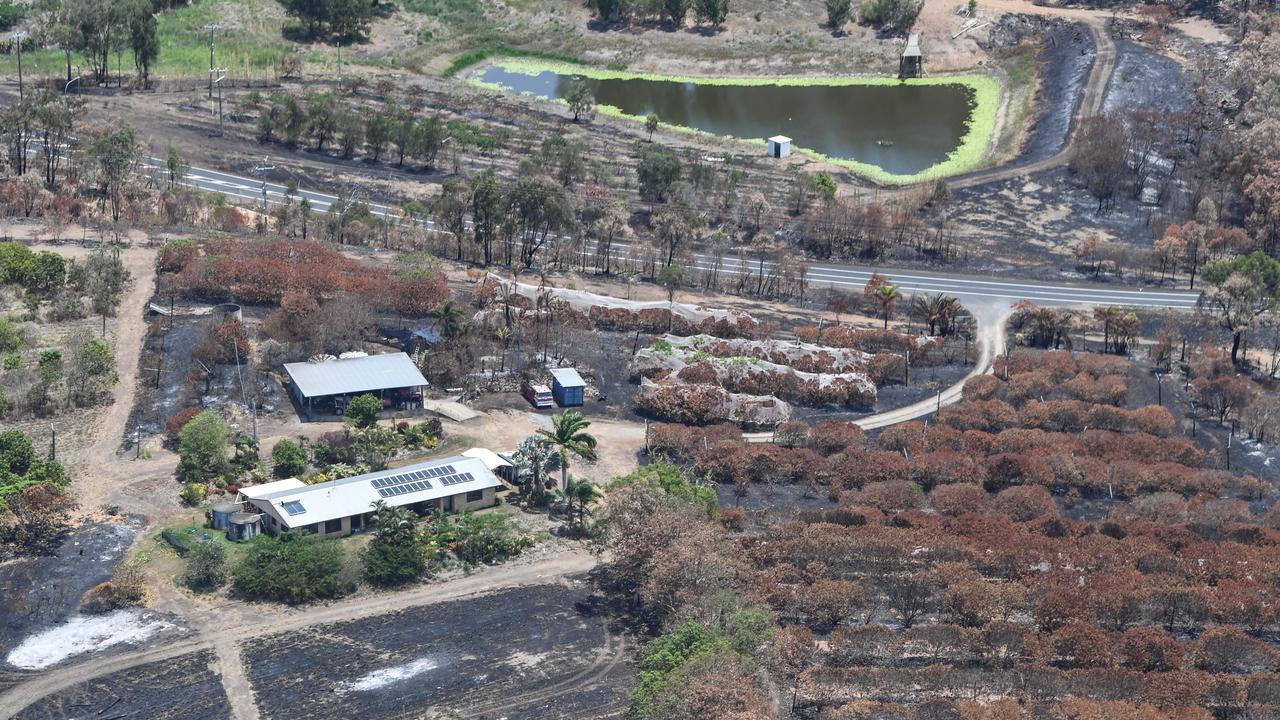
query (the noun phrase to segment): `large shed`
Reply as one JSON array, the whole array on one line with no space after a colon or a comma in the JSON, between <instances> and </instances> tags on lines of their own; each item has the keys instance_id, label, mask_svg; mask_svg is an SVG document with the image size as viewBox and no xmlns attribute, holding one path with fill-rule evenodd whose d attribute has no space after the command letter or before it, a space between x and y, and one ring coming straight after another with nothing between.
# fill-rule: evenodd
<instances>
[{"instance_id":1,"label":"large shed","mask_svg":"<svg viewBox=\"0 0 1280 720\"><path fill-rule=\"evenodd\" d=\"M561 407L580 406L584 403L585 382L574 368L558 368L551 370L553 380L552 391L554 399Z\"/></svg>"},{"instance_id":2,"label":"large shed","mask_svg":"<svg viewBox=\"0 0 1280 720\"><path fill-rule=\"evenodd\" d=\"M428 383L406 352L384 354L334 359L316 362L285 363L284 369L291 381L291 391L302 409L310 416L316 407L338 414L353 395L374 394L383 399L385 406L402 408L421 407L422 390Z\"/></svg>"},{"instance_id":3,"label":"large shed","mask_svg":"<svg viewBox=\"0 0 1280 720\"><path fill-rule=\"evenodd\" d=\"M459 455L318 484L287 488L247 498L248 504L264 515L263 530L272 535L293 529L324 536L346 535L366 529L372 516L374 503L380 500L391 507L406 507L421 515L433 512L454 512L493 506L496 502L495 489L503 485L481 459Z\"/></svg>"}]
</instances>

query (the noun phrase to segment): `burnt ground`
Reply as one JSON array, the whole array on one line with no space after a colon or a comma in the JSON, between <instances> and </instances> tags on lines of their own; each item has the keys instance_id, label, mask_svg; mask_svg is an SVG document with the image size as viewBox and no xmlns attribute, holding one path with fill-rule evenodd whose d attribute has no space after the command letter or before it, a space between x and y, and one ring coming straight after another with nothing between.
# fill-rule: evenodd
<instances>
[{"instance_id":1,"label":"burnt ground","mask_svg":"<svg viewBox=\"0 0 1280 720\"><path fill-rule=\"evenodd\" d=\"M1189 79L1176 61L1130 41L1121 39L1116 41L1117 49L1117 65L1109 83L1103 105L1104 112L1144 105L1157 107L1171 111L1181 110L1185 108L1194 90Z\"/></svg>"},{"instance_id":2,"label":"burnt ground","mask_svg":"<svg viewBox=\"0 0 1280 720\"><path fill-rule=\"evenodd\" d=\"M246 670L263 716L277 720L343 718L399 718L412 709L413 717L432 717L453 712L469 718L595 718L620 716L633 675L627 633L590 592L588 578L580 577L569 587L550 585L518 589L443 604L409 609L396 613L256 639L247 645Z\"/></svg>"},{"instance_id":3,"label":"burnt ground","mask_svg":"<svg viewBox=\"0 0 1280 720\"><path fill-rule=\"evenodd\" d=\"M1031 130L1018 158L1012 162L1013 166L1045 159L1057 153L1066 142L1080 97L1096 56L1096 48L1091 36L1083 23L1051 19L1040 16L1008 16L1008 22L1022 24L1023 28L1030 29L1046 26L1041 31L1041 50L1037 61L1041 84L1037 97L1041 110L1033 120Z\"/></svg>"},{"instance_id":4,"label":"burnt ground","mask_svg":"<svg viewBox=\"0 0 1280 720\"><path fill-rule=\"evenodd\" d=\"M98 522L85 524L71 531L50 554L9 560L0 567L0 659L31 634L63 621L77 611L82 595L93 586L110 578L118 561L122 558L143 524L140 518L129 517L113 522Z\"/></svg>"},{"instance_id":5,"label":"burnt ground","mask_svg":"<svg viewBox=\"0 0 1280 720\"><path fill-rule=\"evenodd\" d=\"M212 670L215 660L214 652L210 650L190 654L171 660L142 665L89 681L44 698L29 707L17 716L18 720L71 720L75 718L146 718L150 720L221 720L231 717L231 710L218 675Z\"/></svg>"},{"instance_id":6,"label":"burnt ground","mask_svg":"<svg viewBox=\"0 0 1280 720\"><path fill-rule=\"evenodd\" d=\"M1096 200L1067 168L1058 168L1025 177L1006 180L955 190L948 216L958 240L974 248L984 247L988 258L970 258L967 263L987 272L1015 267L1021 275L1049 279L1075 275L1074 248L1092 232L1140 250L1154 244L1147 226L1154 216L1179 218L1186 213L1185 200L1175 187L1161 204L1146 204L1127 192L1117 196L1110 211L1099 214ZM1177 62L1127 40L1117 40L1117 67L1107 88L1104 108L1150 105L1170 110L1187 107L1191 99L1191 84ZM1037 119L1037 129L1026 152L1035 155L1054 152L1052 139L1062 137L1069 126L1074 103L1061 100ZM1078 94L1078 81L1070 80L1075 71L1064 67L1046 74L1047 96ZM1070 57L1072 45L1064 45L1062 52Z\"/></svg>"},{"instance_id":7,"label":"burnt ground","mask_svg":"<svg viewBox=\"0 0 1280 720\"><path fill-rule=\"evenodd\" d=\"M162 320L167 329L146 336L139 369L137 394L123 442L124 449L133 449L134 430L139 430L144 438L163 433L165 420L187 406L222 407L234 403L241 408L240 377L234 364L215 366L207 395L203 382L193 386L187 379L188 373L199 367L191 355L213 322L211 315L178 314L171 318ZM240 368L247 397L253 397L256 374L260 418L276 412L293 412L289 399L274 379L267 375L253 372L251 364L246 362ZM268 310L262 308L244 307L245 330L251 331ZM180 312L208 310L209 305L192 304L178 307ZM160 368L158 383L155 369Z\"/></svg>"}]
</instances>

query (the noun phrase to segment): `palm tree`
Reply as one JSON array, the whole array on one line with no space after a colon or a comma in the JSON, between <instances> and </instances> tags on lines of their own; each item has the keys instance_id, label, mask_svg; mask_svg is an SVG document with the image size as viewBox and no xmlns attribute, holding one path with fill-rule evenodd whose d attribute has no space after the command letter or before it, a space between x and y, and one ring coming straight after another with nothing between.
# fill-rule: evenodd
<instances>
[{"instance_id":1,"label":"palm tree","mask_svg":"<svg viewBox=\"0 0 1280 720\"><path fill-rule=\"evenodd\" d=\"M552 416L553 426L551 430L539 428L537 433L559 448L562 456L561 469L561 488L566 487L568 482L568 456L571 454L588 461L594 461L597 457L596 449L597 439L585 431L590 424L580 411L569 410L561 414Z\"/></svg>"},{"instance_id":2,"label":"palm tree","mask_svg":"<svg viewBox=\"0 0 1280 720\"><path fill-rule=\"evenodd\" d=\"M957 310L957 302L955 298L939 293L927 293L913 296L911 300L911 314L928 325L930 337L934 335L940 330L941 334L946 334Z\"/></svg>"},{"instance_id":3,"label":"palm tree","mask_svg":"<svg viewBox=\"0 0 1280 720\"><path fill-rule=\"evenodd\" d=\"M431 310L427 315L437 322L444 337L450 339L454 338L466 331L470 323L466 320L463 308L453 299L448 299L440 306Z\"/></svg>"},{"instance_id":4,"label":"palm tree","mask_svg":"<svg viewBox=\"0 0 1280 720\"><path fill-rule=\"evenodd\" d=\"M875 289L875 299L880 303L883 320L883 326L886 330L892 306L902 296L898 285L888 284L884 284Z\"/></svg>"},{"instance_id":5,"label":"palm tree","mask_svg":"<svg viewBox=\"0 0 1280 720\"><path fill-rule=\"evenodd\" d=\"M500 372L505 372L505 360L508 348L512 335L512 330L507 326L501 326L495 331L495 335L500 342L502 347L501 366Z\"/></svg>"},{"instance_id":6,"label":"palm tree","mask_svg":"<svg viewBox=\"0 0 1280 720\"><path fill-rule=\"evenodd\" d=\"M1103 354L1107 353L1110 348L1111 332L1115 324L1122 316L1122 312L1118 307L1112 306L1098 307L1094 309L1093 314L1094 319L1102 323L1104 334L1104 341Z\"/></svg>"},{"instance_id":7,"label":"palm tree","mask_svg":"<svg viewBox=\"0 0 1280 720\"><path fill-rule=\"evenodd\" d=\"M576 525L576 529L579 533L585 530L585 517L588 507L603 497L602 493L596 485L588 480L577 478L573 478L568 480L564 490L558 490L557 495L566 501L571 525ZM574 507L575 502L577 506L576 524Z\"/></svg>"}]
</instances>

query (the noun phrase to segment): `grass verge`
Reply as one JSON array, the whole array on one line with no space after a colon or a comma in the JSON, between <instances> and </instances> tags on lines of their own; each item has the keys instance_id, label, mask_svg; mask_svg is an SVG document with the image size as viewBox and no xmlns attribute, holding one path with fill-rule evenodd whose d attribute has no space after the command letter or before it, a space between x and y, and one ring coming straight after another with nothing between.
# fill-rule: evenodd
<instances>
[{"instance_id":1,"label":"grass verge","mask_svg":"<svg viewBox=\"0 0 1280 720\"><path fill-rule=\"evenodd\" d=\"M465 52L458 56L442 73L443 77L448 78L455 76L460 71L494 57L523 58L544 60L550 63L558 63L571 65L577 67L584 67L588 65L587 61L578 58L542 51L513 48L504 44L488 45Z\"/></svg>"}]
</instances>

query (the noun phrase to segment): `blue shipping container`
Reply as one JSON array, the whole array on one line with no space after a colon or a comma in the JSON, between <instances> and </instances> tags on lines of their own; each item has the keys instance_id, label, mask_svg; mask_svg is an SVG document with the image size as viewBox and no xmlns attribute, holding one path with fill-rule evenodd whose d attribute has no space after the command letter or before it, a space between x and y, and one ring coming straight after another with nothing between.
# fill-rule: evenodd
<instances>
[{"instance_id":1,"label":"blue shipping container","mask_svg":"<svg viewBox=\"0 0 1280 720\"><path fill-rule=\"evenodd\" d=\"M571 367L551 370L553 378L552 391L556 403L562 407L581 406L584 402L584 395L585 383L579 374Z\"/></svg>"}]
</instances>

